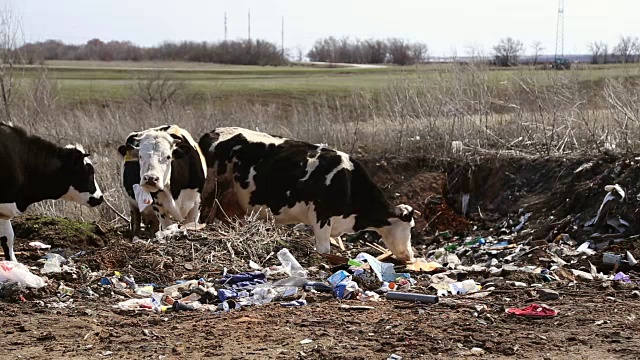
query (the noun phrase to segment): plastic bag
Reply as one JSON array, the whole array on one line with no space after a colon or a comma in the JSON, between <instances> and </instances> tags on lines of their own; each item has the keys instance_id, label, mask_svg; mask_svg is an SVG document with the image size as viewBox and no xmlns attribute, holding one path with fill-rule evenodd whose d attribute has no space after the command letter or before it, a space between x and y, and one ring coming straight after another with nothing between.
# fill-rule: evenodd
<instances>
[{"instance_id":1,"label":"plastic bag","mask_svg":"<svg viewBox=\"0 0 640 360\"><path fill-rule=\"evenodd\" d=\"M62 273L62 264L66 262L65 258L58 254L50 253L46 256L47 258L44 263L44 267L39 271L43 274L54 273Z\"/></svg>"},{"instance_id":2,"label":"plastic bag","mask_svg":"<svg viewBox=\"0 0 640 360\"><path fill-rule=\"evenodd\" d=\"M0 261L0 283L5 284L18 284L22 287L39 288L46 286L46 281L42 278L36 275L32 274L26 266L20 263L13 261Z\"/></svg>"},{"instance_id":3,"label":"plastic bag","mask_svg":"<svg viewBox=\"0 0 640 360\"><path fill-rule=\"evenodd\" d=\"M134 194L136 200L138 204L139 209L141 212L147 207L153 203L153 200L150 194L146 191L138 184L134 184L133 186Z\"/></svg>"}]
</instances>

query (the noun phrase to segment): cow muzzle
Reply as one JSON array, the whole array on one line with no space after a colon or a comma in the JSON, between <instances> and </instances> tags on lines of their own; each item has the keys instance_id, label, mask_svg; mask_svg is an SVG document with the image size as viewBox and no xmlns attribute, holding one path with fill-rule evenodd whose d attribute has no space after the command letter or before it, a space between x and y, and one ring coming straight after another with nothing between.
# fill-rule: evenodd
<instances>
[{"instance_id":1,"label":"cow muzzle","mask_svg":"<svg viewBox=\"0 0 640 360\"><path fill-rule=\"evenodd\" d=\"M144 175L142 179L141 186L143 189L149 192L153 192L157 191L162 190L162 186L160 184L160 180L158 176L152 175Z\"/></svg>"}]
</instances>

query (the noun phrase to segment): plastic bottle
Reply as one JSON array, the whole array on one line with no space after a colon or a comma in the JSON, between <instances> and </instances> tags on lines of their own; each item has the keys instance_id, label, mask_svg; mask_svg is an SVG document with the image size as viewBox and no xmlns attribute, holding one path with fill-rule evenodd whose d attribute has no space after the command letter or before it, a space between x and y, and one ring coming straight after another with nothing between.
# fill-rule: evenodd
<instances>
[{"instance_id":1,"label":"plastic bottle","mask_svg":"<svg viewBox=\"0 0 640 360\"><path fill-rule=\"evenodd\" d=\"M438 296L421 294L411 293L407 293L390 291L386 293L386 299L391 300L395 300L415 302L428 303L437 303L439 300Z\"/></svg>"},{"instance_id":2,"label":"plastic bottle","mask_svg":"<svg viewBox=\"0 0 640 360\"><path fill-rule=\"evenodd\" d=\"M295 258L289 251L287 248L283 248L283 249L279 251L277 255L279 260L285 267L290 266L290 276L295 277L302 277L306 278L307 275L304 269L298 262Z\"/></svg>"},{"instance_id":3,"label":"plastic bottle","mask_svg":"<svg viewBox=\"0 0 640 360\"><path fill-rule=\"evenodd\" d=\"M303 287L308 281L306 278L302 277L295 277L293 276L291 277L279 280L273 283L273 287L284 286Z\"/></svg>"},{"instance_id":4,"label":"plastic bottle","mask_svg":"<svg viewBox=\"0 0 640 360\"><path fill-rule=\"evenodd\" d=\"M303 289L306 291L310 291L314 290L318 292L330 293L333 291L333 287L323 282L316 281L314 282L308 282L304 284Z\"/></svg>"},{"instance_id":5,"label":"plastic bottle","mask_svg":"<svg viewBox=\"0 0 640 360\"><path fill-rule=\"evenodd\" d=\"M198 282L197 280L189 280L191 281L187 281L174 285L165 288L163 292L167 295L169 295L172 297L177 298L181 297L181 293L184 291L192 288L190 287L197 286Z\"/></svg>"},{"instance_id":6,"label":"plastic bottle","mask_svg":"<svg viewBox=\"0 0 640 360\"><path fill-rule=\"evenodd\" d=\"M195 310L201 307L203 305L202 304L196 301L195 302L187 303L176 301L172 304L172 309L175 311L191 310Z\"/></svg>"}]
</instances>

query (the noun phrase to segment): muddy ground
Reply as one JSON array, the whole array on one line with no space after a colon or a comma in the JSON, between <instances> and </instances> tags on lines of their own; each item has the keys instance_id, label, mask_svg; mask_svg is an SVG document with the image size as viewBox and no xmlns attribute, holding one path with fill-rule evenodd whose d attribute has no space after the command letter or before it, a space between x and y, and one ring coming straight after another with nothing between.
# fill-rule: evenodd
<instances>
[{"instance_id":1,"label":"muddy ground","mask_svg":"<svg viewBox=\"0 0 640 360\"><path fill-rule=\"evenodd\" d=\"M326 260L314 253L310 235L292 227L256 226L241 230L213 226L164 243L131 242L123 225L91 224L39 217L24 217L15 221L17 259L37 270L43 266L37 262L47 252L30 248L28 242L37 240L52 245L52 250L74 259L76 276L66 273L50 276L50 284L42 289L13 294L0 301L3 358L119 358L179 359L212 357L227 359L275 358L386 359L394 353L404 359L428 358L549 359L632 359L640 357L640 304L636 268L622 269L634 280L629 284L602 280L582 281L566 275L547 283L532 274L510 273L493 280L487 272L467 272L457 276L496 283L496 289L486 297L450 296L431 306L388 301L365 303L374 310L341 309L340 304L363 305L359 300L336 300L329 295L306 293L306 307L286 308L276 303L225 313L203 311L158 313L117 311L111 307L133 295L99 285L100 279L117 271L134 276L137 282L170 285L177 279L218 278L225 267L231 272L247 271L250 258L262 265L278 264L276 256L266 256L286 246L316 278L332 271ZM608 155L596 158L540 158L485 156L464 161L426 158L371 160L365 162L377 182L395 202L406 202L423 212L424 218L417 222L413 243L418 256L428 255L429 250L472 236L491 236L518 223L518 209L532 213L523 233L510 241L516 245L536 241L541 251L563 233L580 243L597 231L596 238L623 239L602 248L595 255L578 257L565 268L589 271L589 262L606 275L612 270L601 263L602 252L630 252L640 260L640 243L635 237L638 227L638 185L640 174L635 158ZM627 198L609 211L631 224L622 234L606 224L597 229L584 228L583 222L595 216L605 194L604 186L618 182L626 191ZM526 306L532 303L543 303L559 311L555 318L541 319L519 318L505 313L505 308ZM379 255L369 244L376 241L374 236L357 236L346 239L346 252L332 251L352 257L363 251ZM515 280L556 290L561 295L558 300L540 301L534 287L516 287L503 280ZM520 260L520 265L550 266L546 254L534 252ZM418 283L411 291L433 294L427 273L412 273ZM61 282L76 291L69 299L56 297ZM470 193L466 217L461 216L461 196ZM443 230L460 239L442 237ZM231 237L251 239L241 244Z\"/></svg>"}]
</instances>

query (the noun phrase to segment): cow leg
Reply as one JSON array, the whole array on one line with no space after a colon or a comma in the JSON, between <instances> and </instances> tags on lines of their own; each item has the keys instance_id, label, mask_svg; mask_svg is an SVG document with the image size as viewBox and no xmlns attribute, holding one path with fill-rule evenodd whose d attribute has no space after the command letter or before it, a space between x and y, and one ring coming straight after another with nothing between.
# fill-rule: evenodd
<instances>
[{"instance_id":1,"label":"cow leg","mask_svg":"<svg viewBox=\"0 0 640 360\"><path fill-rule=\"evenodd\" d=\"M165 209L160 208L156 213L158 220L160 224L160 229L162 230L166 230L172 223L172 221L169 215L163 210Z\"/></svg>"},{"instance_id":2,"label":"cow leg","mask_svg":"<svg viewBox=\"0 0 640 360\"><path fill-rule=\"evenodd\" d=\"M201 202L199 198L194 202L194 204L187 214L186 213L185 222L186 224L193 223L197 225L199 220L200 214L200 206Z\"/></svg>"},{"instance_id":3,"label":"cow leg","mask_svg":"<svg viewBox=\"0 0 640 360\"><path fill-rule=\"evenodd\" d=\"M16 261L16 259L13 248L14 240L14 234L10 220L0 220L0 243L2 247L4 254L5 260Z\"/></svg>"},{"instance_id":4,"label":"cow leg","mask_svg":"<svg viewBox=\"0 0 640 360\"><path fill-rule=\"evenodd\" d=\"M314 226L315 243L317 252L323 254L330 254L331 250L330 251L331 239L331 225L328 223L316 223Z\"/></svg>"},{"instance_id":5,"label":"cow leg","mask_svg":"<svg viewBox=\"0 0 640 360\"><path fill-rule=\"evenodd\" d=\"M141 215L139 209L132 207L130 208L131 220L130 226L131 236L132 238L139 235L140 231L141 223Z\"/></svg>"}]
</instances>

